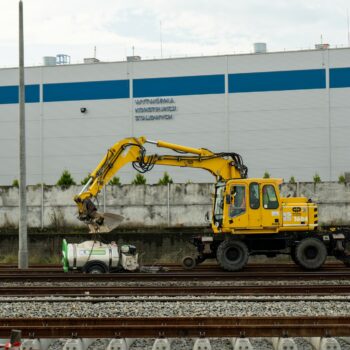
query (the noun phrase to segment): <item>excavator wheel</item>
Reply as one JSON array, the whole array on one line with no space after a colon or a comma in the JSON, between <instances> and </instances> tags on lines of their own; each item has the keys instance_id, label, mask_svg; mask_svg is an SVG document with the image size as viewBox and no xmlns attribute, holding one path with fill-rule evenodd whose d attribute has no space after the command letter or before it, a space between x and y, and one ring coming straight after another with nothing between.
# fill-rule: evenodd
<instances>
[{"instance_id":1,"label":"excavator wheel","mask_svg":"<svg viewBox=\"0 0 350 350\"><path fill-rule=\"evenodd\" d=\"M300 262L297 260L296 255L296 247L292 247L291 249L290 256L292 260L296 265L300 266Z\"/></svg>"},{"instance_id":2,"label":"excavator wheel","mask_svg":"<svg viewBox=\"0 0 350 350\"><path fill-rule=\"evenodd\" d=\"M224 270L231 271L238 271L242 269L246 264L248 260L249 256L249 252L247 247L245 243L241 241L237 240L226 240L221 242L217 250L217 260L219 264Z\"/></svg>"},{"instance_id":3,"label":"excavator wheel","mask_svg":"<svg viewBox=\"0 0 350 350\"><path fill-rule=\"evenodd\" d=\"M296 247L295 253L296 259L299 263L299 265L308 270L314 270L318 269L322 266L325 261L327 257L327 250L325 244L320 240L316 238L304 238Z\"/></svg>"},{"instance_id":4,"label":"excavator wheel","mask_svg":"<svg viewBox=\"0 0 350 350\"><path fill-rule=\"evenodd\" d=\"M192 269L197 265L196 260L194 257L190 256L185 256L182 260L182 267L187 270L191 270Z\"/></svg>"}]
</instances>

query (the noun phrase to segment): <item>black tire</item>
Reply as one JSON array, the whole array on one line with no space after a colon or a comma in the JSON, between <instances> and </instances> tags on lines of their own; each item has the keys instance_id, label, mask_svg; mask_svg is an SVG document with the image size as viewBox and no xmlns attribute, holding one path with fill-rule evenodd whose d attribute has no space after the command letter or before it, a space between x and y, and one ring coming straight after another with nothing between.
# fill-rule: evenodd
<instances>
[{"instance_id":1,"label":"black tire","mask_svg":"<svg viewBox=\"0 0 350 350\"><path fill-rule=\"evenodd\" d=\"M235 240L226 240L221 242L217 250L217 260L219 264L224 270L231 271L238 271L242 269L247 263L249 256L249 252L246 244L241 241Z\"/></svg>"},{"instance_id":2,"label":"black tire","mask_svg":"<svg viewBox=\"0 0 350 350\"><path fill-rule=\"evenodd\" d=\"M324 243L318 239L314 238L305 238L297 245L295 254L297 260L302 267L308 270L314 270L318 269L322 266L325 261L327 257L327 251L326 247Z\"/></svg>"},{"instance_id":3,"label":"black tire","mask_svg":"<svg viewBox=\"0 0 350 350\"><path fill-rule=\"evenodd\" d=\"M194 257L190 256L185 256L182 260L182 265L184 269L189 270L193 269L197 264L196 263L196 259Z\"/></svg>"},{"instance_id":4,"label":"black tire","mask_svg":"<svg viewBox=\"0 0 350 350\"><path fill-rule=\"evenodd\" d=\"M99 264L90 264L90 265L86 267L86 272L92 274L99 274L106 273L106 268Z\"/></svg>"},{"instance_id":5,"label":"black tire","mask_svg":"<svg viewBox=\"0 0 350 350\"><path fill-rule=\"evenodd\" d=\"M291 248L290 256L292 260L296 265L300 266L300 264L296 257L296 248L294 247Z\"/></svg>"}]
</instances>

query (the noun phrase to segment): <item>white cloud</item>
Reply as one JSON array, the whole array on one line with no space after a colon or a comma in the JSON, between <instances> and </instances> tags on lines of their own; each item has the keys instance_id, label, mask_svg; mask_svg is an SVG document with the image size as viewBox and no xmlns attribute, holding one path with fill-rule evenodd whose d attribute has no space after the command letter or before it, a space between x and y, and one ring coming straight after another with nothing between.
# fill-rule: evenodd
<instances>
[{"instance_id":1,"label":"white cloud","mask_svg":"<svg viewBox=\"0 0 350 350\"><path fill-rule=\"evenodd\" d=\"M348 5L347 0L307 0L247 0L243 1L231 0L131 0L127 2L119 0L23 0L25 12L25 40L26 64L40 64L42 56L64 52L71 55L73 62L82 61L83 57L91 56L96 44L99 58L106 60L121 60L132 53L132 46L135 46L135 53L145 57L160 57L160 41L159 22L162 21L163 50L164 56L213 54L235 52L250 52L254 41L266 41L270 50L309 48L319 41L321 36L332 45L347 45L347 28L346 13ZM17 64L18 16L18 0L0 0L0 66Z\"/></svg>"}]
</instances>

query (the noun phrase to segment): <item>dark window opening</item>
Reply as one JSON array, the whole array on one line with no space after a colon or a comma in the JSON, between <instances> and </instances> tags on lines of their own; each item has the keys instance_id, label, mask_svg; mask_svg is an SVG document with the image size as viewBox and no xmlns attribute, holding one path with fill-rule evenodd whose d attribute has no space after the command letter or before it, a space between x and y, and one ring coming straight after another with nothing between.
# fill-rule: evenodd
<instances>
[{"instance_id":1,"label":"dark window opening","mask_svg":"<svg viewBox=\"0 0 350 350\"><path fill-rule=\"evenodd\" d=\"M245 186L243 185L235 185L231 187L231 203L229 211L229 216L232 218L241 215L246 212L246 205Z\"/></svg>"},{"instance_id":2,"label":"dark window opening","mask_svg":"<svg viewBox=\"0 0 350 350\"><path fill-rule=\"evenodd\" d=\"M263 188L263 207L266 209L277 209L279 205L276 194L275 189L273 185L265 185Z\"/></svg>"},{"instance_id":3,"label":"dark window opening","mask_svg":"<svg viewBox=\"0 0 350 350\"><path fill-rule=\"evenodd\" d=\"M260 206L260 201L259 184L257 183L251 183L249 187L249 192L250 208L253 209L258 209Z\"/></svg>"}]
</instances>

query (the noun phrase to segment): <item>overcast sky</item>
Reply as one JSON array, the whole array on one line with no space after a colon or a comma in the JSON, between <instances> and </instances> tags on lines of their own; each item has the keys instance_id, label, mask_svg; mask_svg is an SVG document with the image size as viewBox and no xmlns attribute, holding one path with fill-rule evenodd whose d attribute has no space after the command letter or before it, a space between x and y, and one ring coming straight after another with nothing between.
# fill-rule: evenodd
<instances>
[{"instance_id":1,"label":"overcast sky","mask_svg":"<svg viewBox=\"0 0 350 350\"><path fill-rule=\"evenodd\" d=\"M333 47L341 47L348 46L347 15L350 5L349 0L167 0L23 0L24 5L25 45L25 65L41 65L42 57L64 53L70 55L72 63L82 62L84 57L93 57L95 45L97 49L97 59L108 61L118 61L133 53L144 58L157 58L161 57L160 33L162 33L163 57L193 56L251 52L253 43L262 41L267 43L268 51L292 50L313 48L322 39ZM18 0L0 0L0 67L18 65Z\"/></svg>"}]
</instances>

